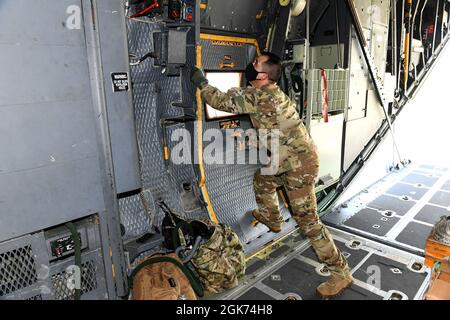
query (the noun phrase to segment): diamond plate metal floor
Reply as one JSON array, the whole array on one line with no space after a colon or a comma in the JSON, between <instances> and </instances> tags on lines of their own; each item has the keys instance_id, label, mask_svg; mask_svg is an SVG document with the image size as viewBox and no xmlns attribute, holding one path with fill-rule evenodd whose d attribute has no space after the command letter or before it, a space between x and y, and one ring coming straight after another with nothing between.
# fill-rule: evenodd
<instances>
[{"instance_id":1,"label":"diamond plate metal floor","mask_svg":"<svg viewBox=\"0 0 450 320\"><path fill-rule=\"evenodd\" d=\"M357 300L422 299L427 286L431 271L424 266L422 257L363 238L341 230L330 228L336 243L347 258L355 279L354 284L334 300ZM329 273L323 265L319 262L308 242L296 231L250 259L248 263L247 275L242 285L234 289L213 297L214 299L233 300L311 300L320 299L316 292L317 285L327 280Z\"/></svg>"},{"instance_id":2,"label":"diamond plate metal floor","mask_svg":"<svg viewBox=\"0 0 450 320\"><path fill-rule=\"evenodd\" d=\"M390 174L331 211L322 218L325 223L353 233L422 255L423 255L426 240L429 235L434 224L444 215L450 215L450 171L446 168L424 165L415 165Z\"/></svg>"}]
</instances>

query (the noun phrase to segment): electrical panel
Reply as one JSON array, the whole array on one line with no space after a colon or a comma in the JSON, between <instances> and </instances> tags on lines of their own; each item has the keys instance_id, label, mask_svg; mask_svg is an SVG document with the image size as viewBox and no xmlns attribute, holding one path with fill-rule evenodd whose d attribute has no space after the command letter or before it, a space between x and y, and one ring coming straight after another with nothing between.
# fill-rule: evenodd
<instances>
[{"instance_id":1,"label":"electrical panel","mask_svg":"<svg viewBox=\"0 0 450 320\"><path fill-rule=\"evenodd\" d=\"M182 22L180 21L190 22L194 22L195 10L195 0L170 0L166 3L161 0L131 0L129 4L131 8L132 12L130 16L131 18L135 18L147 16L154 17L162 16L175 21Z\"/></svg>"},{"instance_id":2,"label":"electrical panel","mask_svg":"<svg viewBox=\"0 0 450 320\"><path fill-rule=\"evenodd\" d=\"M168 9L168 14L171 19L180 21L181 20L188 21L186 22L191 22L194 20L195 8L195 3L191 1L175 0L169 0Z\"/></svg>"},{"instance_id":3,"label":"electrical panel","mask_svg":"<svg viewBox=\"0 0 450 320\"><path fill-rule=\"evenodd\" d=\"M74 249L75 243L73 238L69 230L65 227L60 227L58 228L46 233L46 242L49 256L51 261L54 260L63 258L74 254ZM88 245L86 228L82 227L78 229L78 236L80 240L81 244L81 249L85 249Z\"/></svg>"},{"instance_id":4,"label":"electrical panel","mask_svg":"<svg viewBox=\"0 0 450 320\"><path fill-rule=\"evenodd\" d=\"M180 76L180 68L186 64L186 57L187 33L185 30L169 29L167 31L161 32L157 32L153 34L155 55L154 65L166 68L164 73L168 76Z\"/></svg>"}]
</instances>

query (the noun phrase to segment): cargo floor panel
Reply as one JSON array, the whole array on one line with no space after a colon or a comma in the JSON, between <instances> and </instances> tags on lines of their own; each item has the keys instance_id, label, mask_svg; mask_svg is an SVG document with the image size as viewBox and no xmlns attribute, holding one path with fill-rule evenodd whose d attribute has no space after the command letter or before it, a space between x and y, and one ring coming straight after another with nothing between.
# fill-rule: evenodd
<instances>
[{"instance_id":1,"label":"cargo floor panel","mask_svg":"<svg viewBox=\"0 0 450 320\"><path fill-rule=\"evenodd\" d=\"M450 192L438 191L431 199L429 202L432 204L435 204L446 207L450 207Z\"/></svg>"},{"instance_id":2,"label":"cargo floor panel","mask_svg":"<svg viewBox=\"0 0 450 320\"><path fill-rule=\"evenodd\" d=\"M283 294L291 293L295 293L299 295L304 299L314 299L321 298L316 295L315 288L326 278L316 274L314 266L309 265L304 262L297 259L293 259L280 268L276 270L262 281L262 283Z\"/></svg>"},{"instance_id":3,"label":"cargo floor panel","mask_svg":"<svg viewBox=\"0 0 450 320\"><path fill-rule=\"evenodd\" d=\"M344 225L360 230L380 236L386 235L394 226L400 219L396 217L386 217L382 215L379 211L371 209L363 209L357 213L349 219L345 221Z\"/></svg>"},{"instance_id":4,"label":"cargo floor panel","mask_svg":"<svg viewBox=\"0 0 450 320\"><path fill-rule=\"evenodd\" d=\"M425 186L427 187L431 187L437 182L440 177L440 175L425 175L418 172L412 172L412 173L408 175L400 181L404 182L416 185L416 184L420 184Z\"/></svg>"},{"instance_id":5,"label":"cargo floor panel","mask_svg":"<svg viewBox=\"0 0 450 320\"><path fill-rule=\"evenodd\" d=\"M450 191L450 180L446 181L445 183L441 188L441 189L446 191Z\"/></svg>"},{"instance_id":6,"label":"cargo floor panel","mask_svg":"<svg viewBox=\"0 0 450 320\"><path fill-rule=\"evenodd\" d=\"M444 216L448 216L450 215L450 211L445 208L427 204L422 208L414 218L416 220L425 222L433 225L440 220L440 217Z\"/></svg>"},{"instance_id":7,"label":"cargo floor panel","mask_svg":"<svg viewBox=\"0 0 450 320\"><path fill-rule=\"evenodd\" d=\"M258 259L255 259L246 269L246 274L249 275L259 270L265 266L267 264L266 261Z\"/></svg>"},{"instance_id":8,"label":"cargo floor panel","mask_svg":"<svg viewBox=\"0 0 450 320\"><path fill-rule=\"evenodd\" d=\"M321 219L327 224L378 241L406 250L412 253L418 253L424 255L425 240L429 235L432 225L443 215L449 215L450 203L450 192L441 191L449 180L450 173L441 168L430 166L420 167L424 170L417 171L417 167L411 166L399 171L393 172L360 192L349 200L331 209Z\"/></svg>"},{"instance_id":9,"label":"cargo floor panel","mask_svg":"<svg viewBox=\"0 0 450 320\"><path fill-rule=\"evenodd\" d=\"M422 224L415 222L410 222L401 232L396 238L397 241L417 248L424 248L426 243L426 239L427 239L431 231L432 227L427 225Z\"/></svg>"},{"instance_id":10,"label":"cargo floor panel","mask_svg":"<svg viewBox=\"0 0 450 320\"><path fill-rule=\"evenodd\" d=\"M380 210L392 211L397 215L403 215L407 213L416 203L415 201L408 199L403 199L399 197L387 195L383 194L368 204L368 208L369 207Z\"/></svg>"},{"instance_id":11,"label":"cargo floor panel","mask_svg":"<svg viewBox=\"0 0 450 320\"><path fill-rule=\"evenodd\" d=\"M328 276L323 276L317 273L314 267L304 262L297 259L293 259L262 281L262 283L280 293L285 295L290 293L294 293L300 296L304 300L315 300L322 298L317 294L316 289L320 284L327 280ZM353 285L350 289L343 292L339 297L340 299L345 300L382 299L382 297L374 294L366 290L355 285Z\"/></svg>"},{"instance_id":12,"label":"cargo floor panel","mask_svg":"<svg viewBox=\"0 0 450 320\"><path fill-rule=\"evenodd\" d=\"M385 257L374 254L353 274L353 277L365 283L369 283L380 288L383 291L388 292L393 290L402 292L411 300L415 298L418 292L423 285L428 273L418 273L409 269L407 265Z\"/></svg>"},{"instance_id":13,"label":"cargo floor panel","mask_svg":"<svg viewBox=\"0 0 450 320\"><path fill-rule=\"evenodd\" d=\"M414 186L409 184L401 183L399 182L392 187L387 190L386 193L398 196L406 196L415 200L420 200L425 194L429 189L427 188Z\"/></svg>"},{"instance_id":14,"label":"cargo floor panel","mask_svg":"<svg viewBox=\"0 0 450 320\"><path fill-rule=\"evenodd\" d=\"M424 258L411 254L347 232L330 227L329 229L337 245L349 261L356 281L335 300L373 300L387 299L393 292L399 292L402 298L418 299L423 297L429 277L429 270L423 267ZM289 296L304 300L312 300L321 299L316 290L317 286L329 279L329 272L318 260L308 241L304 239L300 241L299 233L297 229L281 241L274 249L272 257L270 251L259 253L257 257L250 259L246 277L239 286L215 297L215 299L232 300L254 300L285 299ZM372 273L379 272L380 283L374 282L371 276L379 276ZM411 265L416 265L416 271L410 270ZM258 264L258 268L253 267Z\"/></svg>"}]
</instances>

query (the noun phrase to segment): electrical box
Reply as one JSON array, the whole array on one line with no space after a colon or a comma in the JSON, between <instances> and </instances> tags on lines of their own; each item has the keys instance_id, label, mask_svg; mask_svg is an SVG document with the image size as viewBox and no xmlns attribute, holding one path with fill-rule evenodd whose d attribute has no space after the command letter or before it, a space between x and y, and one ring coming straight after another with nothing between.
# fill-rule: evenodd
<instances>
[{"instance_id":1,"label":"electrical box","mask_svg":"<svg viewBox=\"0 0 450 320\"><path fill-rule=\"evenodd\" d=\"M310 54L311 64L313 69L334 69L340 63L342 68L345 46L342 43L340 46L336 45L326 45L310 47ZM341 61L339 61L339 57L341 57Z\"/></svg>"},{"instance_id":2,"label":"electrical box","mask_svg":"<svg viewBox=\"0 0 450 320\"><path fill-rule=\"evenodd\" d=\"M180 67L186 64L187 54L186 50L187 42L187 32L184 30L170 29L163 32L158 32L153 34L154 42L154 50L157 57L154 61L154 65L166 68L165 74L168 76L180 76Z\"/></svg>"},{"instance_id":3,"label":"electrical box","mask_svg":"<svg viewBox=\"0 0 450 320\"><path fill-rule=\"evenodd\" d=\"M50 261L60 259L74 254L74 247L75 243L67 227L59 227L46 232L46 243L49 257ZM78 227L78 235L80 239L81 245L82 250L88 247L87 233L86 226Z\"/></svg>"},{"instance_id":4,"label":"electrical box","mask_svg":"<svg viewBox=\"0 0 450 320\"><path fill-rule=\"evenodd\" d=\"M305 47L302 43L301 45L294 45L293 48L293 61L297 63L304 63L305 59Z\"/></svg>"}]
</instances>

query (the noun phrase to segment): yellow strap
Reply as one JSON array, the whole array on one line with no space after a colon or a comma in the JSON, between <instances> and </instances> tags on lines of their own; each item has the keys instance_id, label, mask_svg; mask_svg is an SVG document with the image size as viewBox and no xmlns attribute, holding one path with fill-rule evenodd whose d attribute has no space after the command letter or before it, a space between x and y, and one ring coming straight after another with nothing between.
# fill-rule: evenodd
<instances>
[{"instance_id":1,"label":"yellow strap","mask_svg":"<svg viewBox=\"0 0 450 320\"><path fill-rule=\"evenodd\" d=\"M219 223L210 199L209 194L206 187L205 178L205 173L203 161L203 104L199 88L196 93L197 103L197 131L198 153L200 176L199 187L201 188L204 198L207 204L208 209L211 219L215 224ZM202 55L201 46L197 46L197 57L196 64L197 68L202 68L202 63L201 57Z\"/></svg>"}]
</instances>

